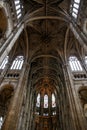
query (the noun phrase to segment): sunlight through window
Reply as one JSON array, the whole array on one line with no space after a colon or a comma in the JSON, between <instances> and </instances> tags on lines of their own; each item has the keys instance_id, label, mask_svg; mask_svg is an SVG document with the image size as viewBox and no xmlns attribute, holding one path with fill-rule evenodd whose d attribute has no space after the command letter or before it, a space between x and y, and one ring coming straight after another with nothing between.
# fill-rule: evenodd
<instances>
[{"instance_id":1,"label":"sunlight through window","mask_svg":"<svg viewBox=\"0 0 87 130\"><path fill-rule=\"evenodd\" d=\"M7 55L6 57L3 61L0 66L0 69L4 69L6 65L8 62L9 57Z\"/></svg>"},{"instance_id":2,"label":"sunlight through window","mask_svg":"<svg viewBox=\"0 0 87 130\"><path fill-rule=\"evenodd\" d=\"M17 16L17 19L21 18L22 14L22 10L21 9L22 7L20 3L20 0L15 0L14 3L15 3L15 7Z\"/></svg>"},{"instance_id":3,"label":"sunlight through window","mask_svg":"<svg viewBox=\"0 0 87 130\"><path fill-rule=\"evenodd\" d=\"M80 0L74 0L72 6L71 4L71 8L72 12L71 12L73 17L76 18L77 18L78 14L79 7L80 3Z\"/></svg>"},{"instance_id":4,"label":"sunlight through window","mask_svg":"<svg viewBox=\"0 0 87 130\"><path fill-rule=\"evenodd\" d=\"M52 94L52 107L56 107L55 96L56 95Z\"/></svg>"},{"instance_id":5,"label":"sunlight through window","mask_svg":"<svg viewBox=\"0 0 87 130\"><path fill-rule=\"evenodd\" d=\"M9 69L14 70L21 70L22 66L23 66L24 58L23 56L17 56L13 62L11 68Z\"/></svg>"},{"instance_id":6,"label":"sunlight through window","mask_svg":"<svg viewBox=\"0 0 87 130\"><path fill-rule=\"evenodd\" d=\"M0 130L1 130L1 128L3 123L3 119L4 118L0 117Z\"/></svg>"},{"instance_id":7,"label":"sunlight through window","mask_svg":"<svg viewBox=\"0 0 87 130\"><path fill-rule=\"evenodd\" d=\"M69 59L69 64L71 68L71 70L76 72L79 71L83 71L82 67L79 60L74 56L71 56Z\"/></svg>"},{"instance_id":8,"label":"sunlight through window","mask_svg":"<svg viewBox=\"0 0 87 130\"><path fill-rule=\"evenodd\" d=\"M48 108L48 95L44 95L44 108Z\"/></svg>"},{"instance_id":9,"label":"sunlight through window","mask_svg":"<svg viewBox=\"0 0 87 130\"><path fill-rule=\"evenodd\" d=\"M37 99L36 106L39 107L40 107L40 94L38 94Z\"/></svg>"}]
</instances>

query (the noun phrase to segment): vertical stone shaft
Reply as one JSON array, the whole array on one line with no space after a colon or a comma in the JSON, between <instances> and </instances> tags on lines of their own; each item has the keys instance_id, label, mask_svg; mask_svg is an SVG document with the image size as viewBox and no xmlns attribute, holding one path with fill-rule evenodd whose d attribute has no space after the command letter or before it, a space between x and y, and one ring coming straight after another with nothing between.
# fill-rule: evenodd
<instances>
[{"instance_id":1,"label":"vertical stone shaft","mask_svg":"<svg viewBox=\"0 0 87 130\"><path fill-rule=\"evenodd\" d=\"M27 84L27 80L28 76L29 68L27 68L27 64L24 64L22 71L21 76L19 80L19 82L16 90L11 103L10 106L9 110L3 125L2 128L2 130L17 130L17 127L18 123L21 110L23 100L24 92L25 88Z\"/></svg>"}]
</instances>

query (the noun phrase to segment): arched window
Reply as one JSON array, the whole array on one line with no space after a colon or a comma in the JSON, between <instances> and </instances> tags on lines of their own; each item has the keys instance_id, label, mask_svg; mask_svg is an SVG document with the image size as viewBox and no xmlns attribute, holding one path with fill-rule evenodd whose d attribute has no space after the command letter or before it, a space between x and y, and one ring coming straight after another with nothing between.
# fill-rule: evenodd
<instances>
[{"instance_id":1,"label":"arched window","mask_svg":"<svg viewBox=\"0 0 87 130\"><path fill-rule=\"evenodd\" d=\"M72 56L70 57L69 58L69 64L71 68L72 71L75 72L79 71L83 71L83 69L81 65L79 60L76 58L78 57Z\"/></svg>"},{"instance_id":2,"label":"arched window","mask_svg":"<svg viewBox=\"0 0 87 130\"><path fill-rule=\"evenodd\" d=\"M44 95L44 108L48 108L48 95Z\"/></svg>"},{"instance_id":3,"label":"arched window","mask_svg":"<svg viewBox=\"0 0 87 130\"><path fill-rule=\"evenodd\" d=\"M55 96L56 95L52 94L52 107L56 107Z\"/></svg>"},{"instance_id":4,"label":"arched window","mask_svg":"<svg viewBox=\"0 0 87 130\"><path fill-rule=\"evenodd\" d=\"M0 66L0 69L4 69L6 65L8 62L9 57L7 55L4 60L2 62Z\"/></svg>"},{"instance_id":5,"label":"arched window","mask_svg":"<svg viewBox=\"0 0 87 130\"><path fill-rule=\"evenodd\" d=\"M1 128L3 123L3 119L4 118L0 117L0 130L1 130Z\"/></svg>"},{"instance_id":6,"label":"arched window","mask_svg":"<svg viewBox=\"0 0 87 130\"><path fill-rule=\"evenodd\" d=\"M17 56L13 62L11 68L9 69L17 70L21 70L22 66L23 66L24 58L23 56Z\"/></svg>"},{"instance_id":7,"label":"arched window","mask_svg":"<svg viewBox=\"0 0 87 130\"><path fill-rule=\"evenodd\" d=\"M37 99L36 106L39 107L40 107L40 94L38 94Z\"/></svg>"}]
</instances>

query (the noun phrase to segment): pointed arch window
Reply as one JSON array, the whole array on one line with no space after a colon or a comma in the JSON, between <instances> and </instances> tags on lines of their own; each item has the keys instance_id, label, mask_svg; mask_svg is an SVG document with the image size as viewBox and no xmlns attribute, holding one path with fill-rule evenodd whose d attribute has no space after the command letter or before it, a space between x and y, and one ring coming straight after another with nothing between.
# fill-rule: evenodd
<instances>
[{"instance_id":1,"label":"pointed arch window","mask_svg":"<svg viewBox=\"0 0 87 130\"><path fill-rule=\"evenodd\" d=\"M73 72L83 71L83 69L81 65L79 60L76 58L78 57L72 56L70 57L69 58L69 63L70 67Z\"/></svg>"},{"instance_id":2,"label":"pointed arch window","mask_svg":"<svg viewBox=\"0 0 87 130\"><path fill-rule=\"evenodd\" d=\"M40 92L37 97L37 99L36 106L39 107L40 107Z\"/></svg>"},{"instance_id":3,"label":"pointed arch window","mask_svg":"<svg viewBox=\"0 0 87 130\"><path fill-rule=\"evenodd\" d=\"M9 56L6 56L4 60L2 62L0 66L0 69L4 69L6 65L8 62Z\"/></svg>"},{"instance_id":4,"label":"pointed arch window","mask_svg":"<svg viewBox=\"0 0 87 130\"><path fill-rule=\"evenodd\" d=\"M0 130L1 130L1 128L3 123L3 119L4 118L0 117Z\"/></svg>"},{"instance_id":5,"label":"pointed arch window","mask_svg":"<svg viewBox=\"0 0 87 130\"><path fill-rule=\"evenodd\" d=\"M46 93L44 96L44 108L48 108L48 95Z\"/></svg>"},{"instance_id":6,"label":"pointed arch window","mask_svg":"<svg viewBox=\"0 0 87 130\"><path fill-rule=\"evenodd\" d=\"M11 68L9 69L14 70L21 70L22 67L24 62L24 57L22 56L17 56L13 62Z\"/></svg>"},{"instance_id":7,"label":"pointed arch window","mask_svg":"<svg viewBox=\"0 0 87 130\"><path fill-rule=\"evenodd\" d=\"M56 95L52 94L52 107L56 107L55 96Z\"/></svg>"}]
</instances>

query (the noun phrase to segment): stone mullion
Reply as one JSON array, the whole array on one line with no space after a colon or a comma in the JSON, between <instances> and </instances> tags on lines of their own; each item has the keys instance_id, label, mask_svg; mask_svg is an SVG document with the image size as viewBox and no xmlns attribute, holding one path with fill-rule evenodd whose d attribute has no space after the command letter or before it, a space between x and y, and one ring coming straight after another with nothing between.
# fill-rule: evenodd
<instances>
[{"instance_id":1,"label":"stone mullion","mask_svg":"<svg viewBox=\"0 0 87 130\"><path fill-rule=\"evenodd\" d=\"M69 123L73 124L70 126L74 127L72 129L78 130L76 129L86 130L85 125L82 125L84 124L80 121L83 119L79 119L81 118L81 115L80 116L79 118L79 113L82 114L80 113L79 109L79 107L78 107L76 102L78 102L74 99L76 98L75 94L75 90L73 89L74 87L71 77L69 70L69 66L68 65L64 66L63 70L64 69L65 80L66 82L66 87L69 100L69 104L71 112L72 118L71 120L73 121ZM71 129L71 128L72 127L68 128ZM78 111L79 111L78 113L77 111Z\"/></svg>"},{"instance_id":2,"label":"stone mullion","mask_svg":"<svg viewBox=\"0 0 87 130\"><path fill-rule=\"evenodd\" d=\"M17 130L17 127L19 118L22 105L24 93L25 86L26 88L27 80L29 71L29 67L28 69L27 64L24 64L21 74L21 77L20 77L18 85L14 95L12 99L12 101L10 105L9 110L8 112L5 120L2 127L2 130Z\"/></svg>"}]
</instances>

